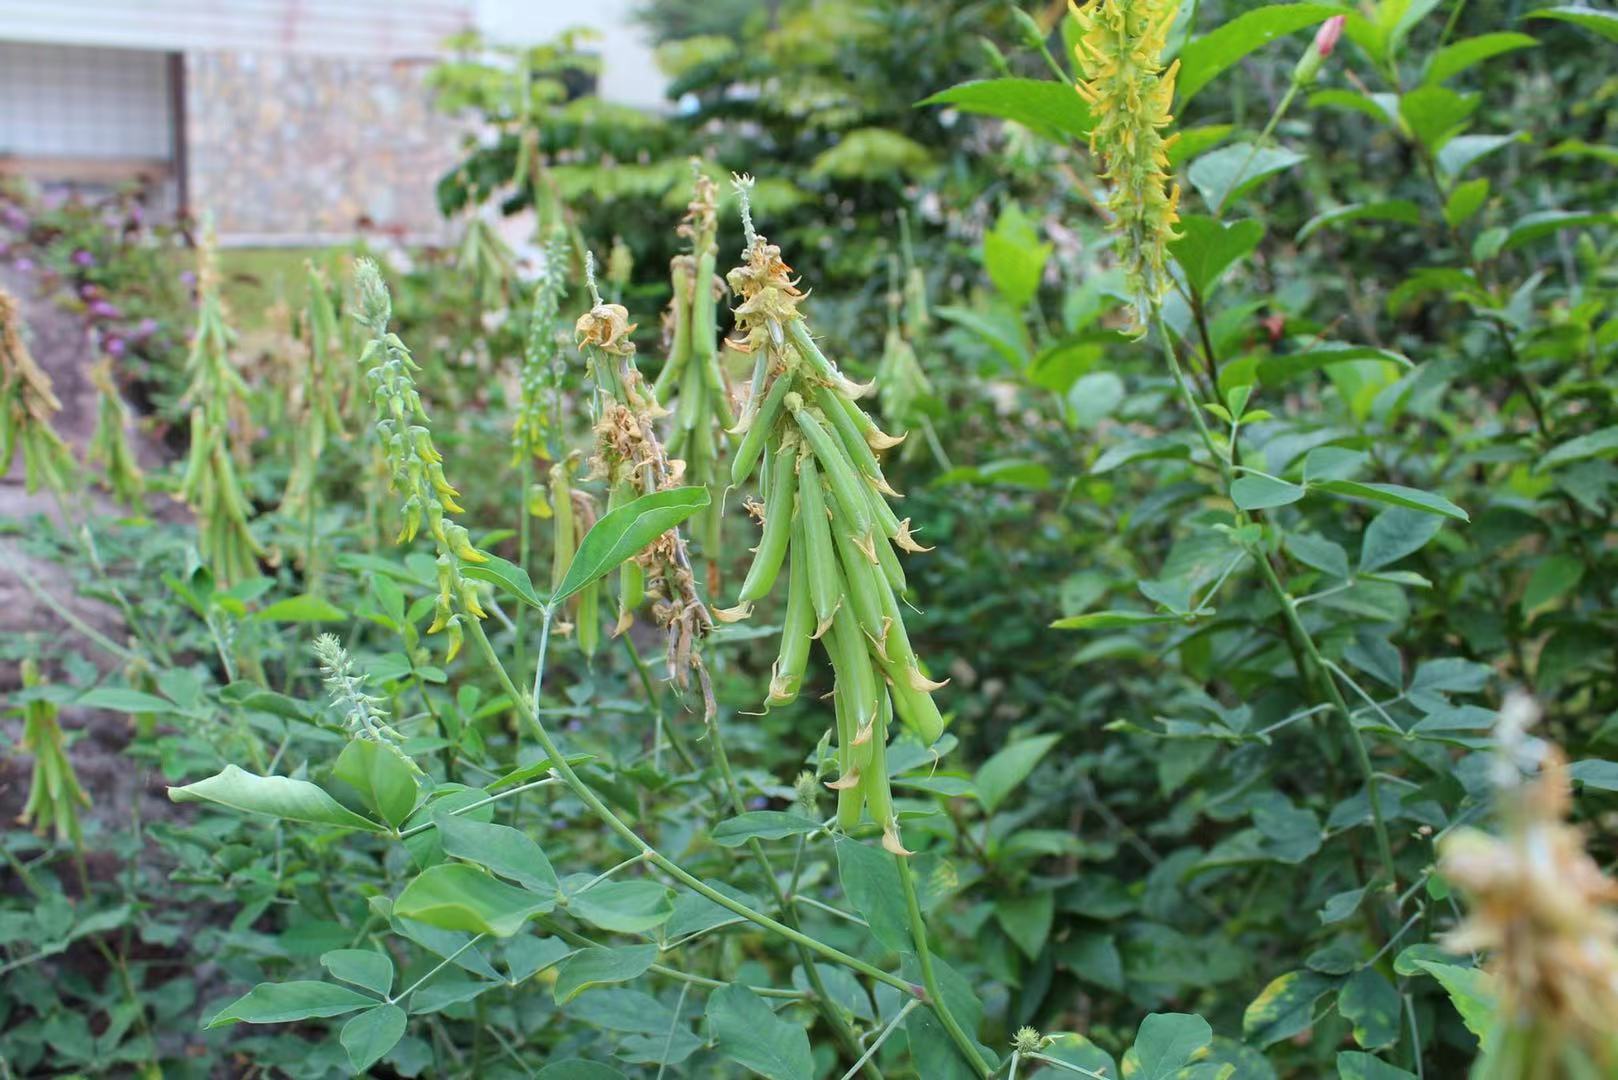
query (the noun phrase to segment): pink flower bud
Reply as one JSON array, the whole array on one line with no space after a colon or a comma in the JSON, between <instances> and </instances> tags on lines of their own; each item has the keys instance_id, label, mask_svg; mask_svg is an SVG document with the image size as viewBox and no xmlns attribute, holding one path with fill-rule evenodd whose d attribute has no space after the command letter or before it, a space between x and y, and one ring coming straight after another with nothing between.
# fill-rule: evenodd
<instances>
[{"instance_id":1,"label":"pink flower bud","mask_svg":"<svg viewBox=\"0 0 1618 1080\"><path fill-rule=\"evenodd\" d=\"M1315 49L1321 59L1329 58L1341 37L1346 21L1346 17L1339 15L1328 19L1319 29L1314 41Z\"/></svg>"}]
</instances>

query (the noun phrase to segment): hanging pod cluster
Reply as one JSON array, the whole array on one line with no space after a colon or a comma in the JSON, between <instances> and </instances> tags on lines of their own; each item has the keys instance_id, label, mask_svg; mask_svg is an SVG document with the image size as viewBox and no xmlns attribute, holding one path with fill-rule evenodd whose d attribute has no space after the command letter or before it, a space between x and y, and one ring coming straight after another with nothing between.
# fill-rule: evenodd
<instances>
[{"instance_id":1,"label":"hanging pod cluster","mask_svg":"<svg viewBox=\"0 0 1618 1080\"><path fill-rule=\"evenodd\" d=\"M198 252L198 319L186 365L190 380L183 402L190 406L190 452L178 494L197 517L201 553L215 577L226 584L240 581L256 574L258 559L266 554L248 527L253 508L240 486L237 467L248 465L246 450L252 421L246 405L246 386L229 355L236 337L226 323L213 252L211 229L205 235Z\"/></svg>"},{"instance_id":2,"label":"hanging pod cluster","mask_svg":"<svg viewBox=\"0 0 1618 1080\"><path fill-rule=\"evenodd\" d=\"M342 337L327 277L309 260L305 261L305 305L299 328L306 347L297 387L298 401L291 403L298 435L280 507L283 514L299 517L309 510L319 470L319 463L329 437L343 432L343 404L351 396L347 365L340 362Z\"/></svg>"},{"instance_id":3,"label":"hanging pod cluster","mask_svg":"<svg viewBox=\"0 0 1618 1080\"><path fill-rule=\"evenodd\" d=\"M708 564L709 590L718 589L724 480L720 460L725 445L718 433L733 426L736 420L718 349L715 330L716 305L724 284L716 277L717 185L693 163L695 191L677 234L690 241L690 251L672 259L672 297L665 329L669 347L668 357L653 387L658 402L672 406L673 423L667 449L670 456L686 461L684 482L708 487L711 497L709 507L697 521L694 531Z\"/></svg>"},{"instance_id":4,"label":"hanging pod cluster","mask_svg":"<svg viewBox=\"0 0 1618 1080\"><path fill-rule=\"evenodd\" d=\"M77 469L69 449L52 426L52 418L61 408L48 375L37 365L22 339L20 307L12 295L0 288L0 470L7 469L20 445L24 461L26 490L32 494L43 486L63 492L73 483Z\"/></svg>"},{"instance_id":5,"label":"hanging pod cluster","mask_svg":"<svg viewBox=\"0 0 1618 1080\"><path fill-rule=\"evenodd\" d=\"M391 297L374 260L362 259L356 264L357 318L371 334L359 359L378 418L375 427L379 446L391 475L391 489L404 497L401 529L396 542L408 542L417 534L424 518L438 549L437 574L439 590L429 634L447 630L449 641L448 656L453 659L462 642L461 620L467 616L485 618L474 583L461 575L462 562L486 562L486 557L471 545L467 530L449 516L463 510L455 501L459 493L447 482L442 465L443 460L434 445L414 379L418 367L401 339L387 329L391 316Z\"/></svg>"},{"instance_id":6,"label":"hanging pod cluster","mask_svg":"<svg viewBox=\"0 0 1618 1080\"><path fill-rule=\"evenodd\" d=\"M575 451L551 467L549 475L553 534L551 588L553 592L559 588L582 540L596 521L594 504L588 493L573 487L573 475L583 454ZM560 633L573 633L584 656L593 658L600 644L600 580L585 585L570 599L571 623L561 622L558 627Z\"/></svg>"},{"instance_id":7,"label":"hanging pod cluster","mask_svg":"<svg viewBox=\"0 0 1618 1080\"><path fill-rule=\"evenodd\" d=\"M116 385L110 358L104 357L90 368L89 375L97 393L97 418L95 428L86 451L86 461L101 468L106 487L125 505L137 509L142 507L145 488L145 478L128 439L126 428L130 420L130 411Z\"/></svg>"},{"instance_id":8,"label":"hanging pod cluster","mask_svg":"<svg viewBox=\"0 0 1618 1080\"><path fill-rule=\"evenodd\" d=\"M743 205L748 244L742 265L730 272L729 284L742 301L735 317L745 339L735 346L756 356L751 395L736 429L740 437L730 475L738 486L760 469L762 533L735 607L719 615L726 620L746 618L755 602L769 593L785 567L788 585L783 631L767 701L772 705L789 704L800 692L812 640L820 640L835 673L834 700L839 777L828 785L837 791L839 826L852 829L866 807L883 830L883 846L904 855L890 790L885 755L889 727L895 715L927 745L939 738L945 725L931 693L943 685L925 677L906 633L900 602L906 580L896 549L923 551L886 501L896 494L884 478L877 454L901 441L883 433L855 402L867 389L848 380L816 345L798 307L803 296L777 248L755 233Z\"/></svg>"}]
</instances>

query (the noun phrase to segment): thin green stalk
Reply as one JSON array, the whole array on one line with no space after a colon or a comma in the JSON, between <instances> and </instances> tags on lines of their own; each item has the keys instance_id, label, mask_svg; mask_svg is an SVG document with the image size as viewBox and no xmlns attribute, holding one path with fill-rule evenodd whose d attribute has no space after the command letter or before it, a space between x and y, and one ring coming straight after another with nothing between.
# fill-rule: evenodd
<instances>
[{"instance_id":1,"label":"thin green stalk","mask_svg":"<svg viewBox=\"0 0 1618 1080\"><path fill-rule=\"evenodd\" d=\"M1288 89L1270 115L1257 140L1253 143L1247 156L1233 178L1228 188L1214 209L1214 217L1221 216L1226 203L1230 197L1237 190L1261 147L1270 137L1279 121L1290 106L1299 88L1297 81L1289 81Z\"/></svg>"},{"instance_id":2,"label":"thin green stalk","mask_svg":"<svg viewBox=\"0 0 1618 1080\"><path fill-rule=\"evenodd\" d=\"M921 1003L917 999L909 1000L893 1019L884 1028L850 1069L842 1075L841 1080L849 1080L864 1067L868 1071L876 1071L870 1065L878 1050L905 1019L911 1011ZM877 1071L876 1076L882 1075Z\"/></svg>"},{"instance_id":3,"label":"thin green stalk","mask_svg":"<svg viewBox=\"0 0 1618 1080\"><path fill-rule=\"evenodd\" d=\"M908 859L904 856L894 855L905 901L910 931L914 942L928 1003L963 1056L973 1067L979 1076L986 1077L992 1074L992 1063L985 1063L980 1056L975 1042L961 1027L945 1004L933 967L925 923L922 916Z\"/></svg>"},{"instance_id":4,"label":"thin green stalk","mask_svg":"<svg viewBox=\"0 0 1618 1080\"><path fill-rule=\"evenodd\" d=\"M663 872L706 898L793 943L804 946L827 959L914 996L917 987L902 978L808 936L716 890L653 848L601 800L591 787L578 776L541 722L536 698L529 700L515 686L478 620L469 620L474 641L504 690L526 717L528 728L566 784L594 815ZM548 606L543 612L539 659L536 668L535 687L542 685L545 656L554 610Z\"/></svg>"}]
</instances>

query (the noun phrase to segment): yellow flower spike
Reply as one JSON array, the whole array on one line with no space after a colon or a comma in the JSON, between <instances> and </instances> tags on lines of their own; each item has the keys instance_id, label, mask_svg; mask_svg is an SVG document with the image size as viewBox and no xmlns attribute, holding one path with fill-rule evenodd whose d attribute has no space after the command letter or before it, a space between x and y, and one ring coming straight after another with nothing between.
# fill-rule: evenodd
<instances>
[{"instance_id":1,"label":"yellow flower spike","mask_svg":"<svg viewBox=\"0 0 1618 1080\"><path fill-rule=\"evenodd\" d=\"M1074 53L1084 78L1075 86L1092 111L1091 149L1104 164L1103 178L1112 186L1107 206L1114 216L1111 227L1123 242L1121 254L1128 284L1135 299L1136 326L1144 326L1147 311L1163 296L1168 284L1165 254L1166 244L1177 236L1179 189L1168 174L1168 149L1175 139L1162 133L1172 120L1170 112L1178 60L1165 71L1160 58L1178 8L1178 0L1098 0L1083 9L1069 1L1082 33Z\"/></svg>"}]
</instances>

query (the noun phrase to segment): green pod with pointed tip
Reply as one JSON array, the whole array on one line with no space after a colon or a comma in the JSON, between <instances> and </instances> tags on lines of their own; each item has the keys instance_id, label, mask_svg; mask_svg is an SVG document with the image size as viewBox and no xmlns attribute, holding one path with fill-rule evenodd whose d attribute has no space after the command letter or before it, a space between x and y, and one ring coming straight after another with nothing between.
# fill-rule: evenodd
<instances>
[{"instance_id":1,"label":"green pod with pointed tip","mask_svg":"<svg viewBox=\"0 0 1618 1080\"><path fill-rule=\"evenodd\" d=\"M831 530L844 580L844 603L841 607L851 608L859 626L872 641L882 641L884 636L883 617L880 589L887 586L878 566L870 561L848 533L845 523L834 519Z\"/></svg>"},{"instance_id":2,"label":"green pod with pointed tip","mask_svg":"<svg viewBox=\"0 0 1618 1080\"><path fill-rule=\"evenodd\" d=\"M862 770L870 755L869 740L862 744L856 736L875 722L881 685L877 676L866 637L847 607L841 607L834 619L832 637L828 644L828 654L836 673L838 684L845 689L854 731L850 738L851 750L850 767Z\"/></svg>"},{"instance_id":3,"label":"green pod with pointed tip","mask_svg":"<svg viewBox=\"0 0 1618 1080\"><path fill-rule=\"evenodd\" d=\"M799 504L798 519L803 529L811 596L819 634L829 627L843 596L843 583L825 504L825 493L813 455L806 455L799 461Z\"/></svg>"},{"instance_id":4,"label":"green pod with pointed tip","mask_svg":"<svg viewBox=\"0 0 1618 1080\"><path fill-rule=\"evenodd\" d=\"M577 606L575 614L575 637L582 653L588 658L593 658L598 648L600 639L600 580L598 579L581 589L577 594Z\"/></svg>"},{"instance_id":5,"label":"green pod with pointed tip","mask_svg":"<svg viewBox=\"0 0 1618 1080\"><path fill-rule=\"evenodd\" d=\"M682 296L682 275L676 274L674 281L675 295L673 301L674 324L670 354L653 387L654 395L660 403L666 403L670 393L676 386L681 386L687 370L691 353L691 330L687 312L686 297Z\"/></svg>"},{"instance_id":6,"label":"green pod with pointed tip","mask_svg":"<svg viewBox=\"0 0 1618 1080\"><path fill-rule=\"evenodd\" d=\"M738 487L745 482L751 474L761 453L770 442L770 436L778 418L785 398L791 387L792 378L783 373L777 377L759 410L737 447L731 469L731 484Z\"/></svg>"},{"instance_id":7,"label":"green pod with pointed tip","mask_svg":"<svg viewBox=\"0 0 1618 1080\"><path fill-rule=\"evenodd\" d=\"M886 760L886 746L892 713L892 707L887 694L882 693L877 722L870 741L871 749L869 765L861 773L861 786L864 799L874 821L886 831L894 817L894 810Z\"/></svg>"},{"instance_id":8,"label":"green pod with pointed tip","mask_svg":"<svg viewBox=\"0 0 1618 1080\"><path fill-rule=\"evenodd\" d=\"M845 399L830 387L822 385L815 388L816 401L856 469L881 489L889 487L874 452L852 418L849 410L844 408Z\"/></svg>"},{"instance_id":9,"label":"green pod with pointed tip","mask_svg":"<svg viewBox=\"0 0 1618 1080\"><path fill-rule=\"evenodd\" d=\"M741 604L755 601L768 594L778 575L790 539L797 484L793 481L798 456L789 447L776 452L772 463L770 489L767 494L763 529L754 559L745 578L739 597Z\"/></svg>"},{"instance_id":10,"label":"green pod with pointed tip","mask_svg":"<svg viewBox=\"0 0 1618 1080\"><path fill-rule=\"evenodd\" d=\"M862 490L863 484L839 442L806 408L798 408L794 414L796 422L817 458L835 497L839 511L854 534L862 537L869 533L871 528L870 506Z\"/></svg>"},{"instance_id":11,"label":"green pod with pointed tip","mask_svg":"<svg viewBox=\"0 0 1618 1080\"><path fill-rule=\"evenodd\" d=\"M840 783L851 775L853 728L850 709L845 692L840 683L834 687L833 697L837 731L839 769L840 773L839 784L836 788L837 796L836 819L838 826L847 833L858 825L864 802L862 784L857 782L843 787Z\"/></svg>"},{"instance_id":12,"label":"green pod with pointed tip","mask_svg":"<svg viewBox=\"0 0 1618 1080\"><path fill-rule=\"evenodd\" d=\"M798 698L815 628L815 617L809 589L807 557L800 523L795 522L789 547L788 593L777 660L774 664L766 704L773 706L786 705Z\"/></svg>"}]
</instances>

